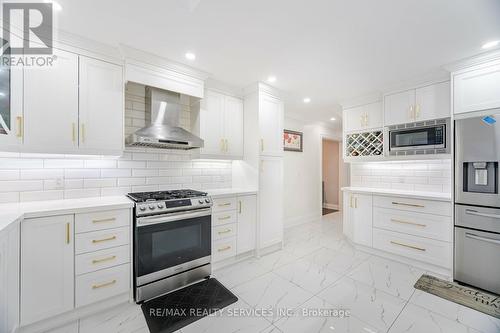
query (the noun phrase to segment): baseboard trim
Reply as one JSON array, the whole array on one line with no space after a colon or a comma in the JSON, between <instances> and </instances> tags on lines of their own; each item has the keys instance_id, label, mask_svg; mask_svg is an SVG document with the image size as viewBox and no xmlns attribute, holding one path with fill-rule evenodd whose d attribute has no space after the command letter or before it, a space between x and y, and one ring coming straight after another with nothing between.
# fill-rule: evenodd
<instances>
[{"instance_id":1,"label":"baseboard trim","mask_svg":"<svg viewBox=\"0 0 500 333\"><path fill-rule=\"evenodd\" d=\"M323 206L323 208L332 209L338 210L339 209L339 205L338 204L334 204L324 203Z\"/></svg>"}]
</instances>

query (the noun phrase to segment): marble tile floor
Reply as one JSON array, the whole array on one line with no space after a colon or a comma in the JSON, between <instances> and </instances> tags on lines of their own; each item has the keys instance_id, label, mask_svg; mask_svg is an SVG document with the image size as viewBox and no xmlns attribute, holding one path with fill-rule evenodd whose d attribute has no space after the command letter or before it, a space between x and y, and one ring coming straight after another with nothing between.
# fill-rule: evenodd
<instances>
[{"instance_id":1,"label":"marble tile floor","mask_svg":"<svg viewBox=\"0 0 500 333\"><path fill-rule=\"evenodd\" d=\"M213 275L239 297L239 301L213 316L206 317L182 329L182 333L271 332L275 333L314 332L357 332L370 333L379 332L442 333L469 332L500 333L500 320L460 305L414 289L413 285L424 271L411 266L358 251L343 237L340 211L322 217L319 221L298 226L285 230L284 250L258 258L253 258L216 271ZM79 333L149 333L139 305L126 304L111 311L80 320Z\"/></svg>"}]
</instances>

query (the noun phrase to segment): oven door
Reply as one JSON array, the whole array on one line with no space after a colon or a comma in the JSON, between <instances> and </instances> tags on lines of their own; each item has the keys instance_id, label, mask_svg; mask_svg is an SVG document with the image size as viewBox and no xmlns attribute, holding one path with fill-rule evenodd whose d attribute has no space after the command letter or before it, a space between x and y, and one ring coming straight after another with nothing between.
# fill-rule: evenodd
<instances>
[{"instance_id":1,"label":"oven door","mask_svg":"<svg viewBox=\"0 0 500 333\"><path fill-rule=\"evenodd\" d=\"M135 249L134 247L136 285L140 286L184 271L210 263L211 255L211 209L201 209L199 210L182 212L153 216L137 218L135 233Z\"/></svg>"},{"instance_id":2,"label":"oven door","mask_svg":"<svg viewBox=\"0 0 500 333\"><path fill-rule=\"evenodd\" d=\"M436 126L422 127L392 130L389 131L389 138L390 150L395 151L401 150L424 149L438 149L446 147L445 140L446 130L446 125L440 125Z\"/></svg>"}]
</instances>

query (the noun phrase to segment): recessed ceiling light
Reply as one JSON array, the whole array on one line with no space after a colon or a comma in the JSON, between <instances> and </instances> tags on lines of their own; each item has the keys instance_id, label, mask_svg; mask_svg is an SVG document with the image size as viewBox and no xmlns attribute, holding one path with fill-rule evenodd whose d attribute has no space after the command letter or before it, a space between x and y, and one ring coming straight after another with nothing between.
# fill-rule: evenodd
<instances>
[{"instance_id":1,"label":"recessed ceiling light","mask_svg":"<svg viewBox=\"0 0 500 333\"><path fill-rule=\"evenodd\" d=\"M196 59L196 55L195 54L191 52L187 52L185 55L186 59L190 60L192 61Z\"/></svg>"},{"instance_id":2,"label":"recessed ceiling light","mask_svg":"<svg viewBox=\"0 0 500 333\"><path fill-rule=\"evenodd\" d=\"M310 103L311 102L311 98L307 97L303 99L303 102L306 103Z\"/></svg>"},{"instance_id":3,"label":"recessed ceiling light","mask_svg":"<svg viewBox=\"0 0 500 333\"><path fill-rule=\"evenodd\" d=\"M276 82L277 79L276 76L272 76L272 75L268 77L267 80L269 83L273 83Z\"/></svg>"},{"instance_id":4,"label":"recessed ceiling light","mask_svg":"<svg viewBox=\"0 0 500 333\"><path fill-rule=\"evenodd\" d=\"M50 0L44 0L45 3L52 3L52 6L55 11L61 11L62 9L62 7L58 2Z\"/></svg>"},{"instance_id":5,"label":"recessed ceiling light","mask_svg":"<svg viewBox=\"0 0 500 333\"><path fill-rule=\"evenodd\" d=\"M498 40L494 40L496 41L491 41L486 43L482 45L482 49L487 49L495 47L499 45L500 43L500 41Z\"/></svg>"},{"instance_id":6,"label":"recessed ceiling light","mask_svg":"<svg viewBox=\"0 0 500 333\"><path fill-rule=\"evenodd\" d=\"M335 121L337 119L335 117L331 117L330 119L331 121Z\"/></svg>"}]
</instances>

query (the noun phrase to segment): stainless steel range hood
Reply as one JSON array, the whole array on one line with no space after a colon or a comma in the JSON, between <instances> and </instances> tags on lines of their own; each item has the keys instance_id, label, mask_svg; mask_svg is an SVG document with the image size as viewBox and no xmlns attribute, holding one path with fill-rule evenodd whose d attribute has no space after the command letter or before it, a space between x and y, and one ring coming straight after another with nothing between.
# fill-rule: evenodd
<instances>
[{"instance_id":1,"label":"stainless steel range hood","mask_svg":"<svg viewBox=\"0 0 500 333\"><path fill-rule=\"evenodd\" d=\"M186 150L204 147L204 141L200 138L179 126L179 118L181 110L180 95L176 93L151 87L146 87L146 120L150 119L151 124L138 130L129 136L126 140L126 146L148 147L170 149L181 149Z\"/></svg>"}]
</instances>

